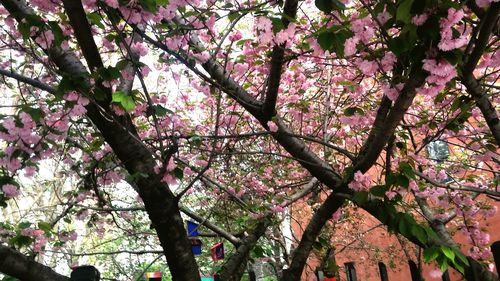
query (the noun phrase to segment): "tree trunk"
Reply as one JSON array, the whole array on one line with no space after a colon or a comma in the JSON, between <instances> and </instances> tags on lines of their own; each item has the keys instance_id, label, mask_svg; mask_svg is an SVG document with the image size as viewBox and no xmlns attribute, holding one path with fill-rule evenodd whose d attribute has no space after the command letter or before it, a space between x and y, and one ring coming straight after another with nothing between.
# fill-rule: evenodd
<instances>
[{"instance_id":1,"label":"tree trunk","mask_svg":"<svg viewBox=\"0 0 500 281\"><path fill-rule=\"evenodd\" d=\"M68 281L71 279L57 273L50 268L26 257L25 255L9 247L0 244L0 272L24 281Z\"/></svg>"},{"instance_id":2,"label":"tree trunk","mask_svg":"<svg viewBox=\"0 0 500 281\"><path fill-rule=\"evenodd\" d=\"M247 236L243 238L241 244L237 246L236 252L226 261L222 268L217 275L216 280L219 281L240 281L243 275L250 255L250 251L254 248L259 238L264 235L266 230L270 223L268 219L263 220L259 221L253 231Z\"/></svg>"},{"instance_id":3,"label":"tree trunk","mask_svg":"<svg viewBox=\"0 0 500 281\"><path fill-rule=\"evenodd\" d=\"M323 204L321 206L314 214L303 234L299 244L292 254L292 261L290 267L283 271L282 281L297 281L301 280L302 271L305 265L313 244L316 240L325 224L342 205L345 201L345 199L339 197L334 194L330 194Z\"/></svg>"}]
</instances>

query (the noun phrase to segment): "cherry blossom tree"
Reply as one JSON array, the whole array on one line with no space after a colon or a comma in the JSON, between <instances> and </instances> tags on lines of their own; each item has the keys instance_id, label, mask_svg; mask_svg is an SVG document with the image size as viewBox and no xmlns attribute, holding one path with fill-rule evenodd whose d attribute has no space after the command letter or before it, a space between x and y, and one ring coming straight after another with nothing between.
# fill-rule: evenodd
<instances>
[{"instance_id":1,"label":"cherry blossom tree","mask_svg":"<svg viewBox=\"0 0 500 281\"><path fill-rule=\"evenodd\" d=\"M280 240L278 221L295 214L287 211L294 204L305 204L314 197L313 212L291 256L284 252L282 257L288 269L281 271L282 280L299 280L313 246L327 222L336 218L342 209L355 205L373 215L388 229L424 249L425 261L435 262L443 272L451 265L469 280L498 280L486 264L491 261L488 236L479 223L496 212L490 201L499 199L498 183L500 131L498 114L499 30L500 2L492 0L403 0L391 1L345 0L287 1L109 0L0 0L2 100L0 131L3 151L0 155L0 204L11 210L18 205L53 203L49 213L34 215L33 222L2 223L0 233L7 244L0 245L0 271L23 280L64 280L68 279L33 259L69 246L77 239L71 226L74 220L85 221L99 235L118 230L151 245L157 238L173 280L199 280L199 266L192 252L183 217L193 219L234 246L234 251L218 272L220 280L239 280L261 237ZM27 181L48 173L47 162L54 166L47 184L58 174L69 182L28 188ZM451 236L457 230L469 236L471 248L464 252ZM50 199L27 200L38 193L47 195Z\"/></svg>"}]
</instances>

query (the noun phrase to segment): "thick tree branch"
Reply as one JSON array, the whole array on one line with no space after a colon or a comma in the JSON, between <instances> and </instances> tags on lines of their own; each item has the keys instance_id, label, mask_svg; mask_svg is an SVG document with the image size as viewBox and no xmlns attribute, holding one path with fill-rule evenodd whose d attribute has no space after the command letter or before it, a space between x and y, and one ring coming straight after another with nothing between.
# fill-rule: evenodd
<instances>
[{"instance_id":1,"label":"thick tree branch","mask_svg":"<svg viewBox=\"0 0 500 281\"><path fill-rule=\"evenodd\" d=\"M230 242L234 245L238 245L243 242L241 242L241 240L230 233L226 231L202 217L188 209L187 207L180 206L180 210L185 214L202 225L213 231Z\"/></svg>"},{"instance_id":2,"label":"thick tree branch","mask_svg":"<svg viewBox=\"0 0 500 281\"><path fill-rule=\"evenodd\" d=\"M42 82L40 80L24 76L20 74L6 70L2 69L0 69L0 75L2 75L15 79L20 82L30 85L36 88L40 89L49 93L53 94L57 91L54 88L49 85Z\"/></svg>"},{"instance_id":3,"label":"thick tree branch","mask_svg":"<svg viewBox=\"0 0 500 281\"><path fill-rule=\"evenodd\" d=\"M296 281L300 280L304 266L305 266L306 262L313 245L325 224L331 217L345 202L345 198L340 197L335 193L331 193L324 202L314 214L303 233L299 244L293 252L292 255L292 261L288 269L286 269L283 273L282 281ZM347 187L343 187L344 192L348 192Z\"/></svg>"},{"instance_id":4,"label":"thick tree branch","mask_svg":"<svg viewBox=\"0 0 500 281\"><path fill-rule=\"evenodd\" d=\"M411 105L416 94L416 88L420 87L425 82L425 76L424 71L420 70L415 73L411 73L400 94L389 112L387 114L387 102L386 97L383 98L374 125L371 130L368 138L361 150L357 160L354 165L354 171L358 170L364 173L374 164L390 138L403 118L405 113Z\"/></svg>"},{"instance_id":5,"label":"thick tree branch","mask_svg":"<svg viewBox=\"0 0 500 281\"><path fill-rule=\"evenodd\" d=\"M254 247L260 237L262 237L270 224L270 220L266 217L258 222L252 231L250 231L250 234L244 237L241 242L237 248L235 253L226 261L217 275L216 280L219 281L240 281L245 268L250 255L250 252Z\"/></svg>"},{"instance_id":6,"label":"thick tree branch","mask_svg":"<svg viewBox=\"0 0 500 281\"><path fill-rule=\"evenodd\" d=\"M477 39L470 39L474 44L474 48L471 53L466 56L465 63L462 68L462 75L472 74L478 63L486 48L493 30L498 20L500 11L500 2L494 2L491 6L486 14L486 16L481 20L479 33Z\"/></svg>"},{"instance_id":7,"label":"thick tree branch","mask_svg":"<svg viewBox=\"0 0 500 281\"><path fill-rule=\"evenodd\" d=\"M474 48L471 53L467 56L464 64L461 69L461 81L465 86L469 94L474 98L476 105L481 111L488 125L497 144L500 146L500 121L498 113L489 98L485 90L476 79L473 73L479 60L485 51L491 35L499 21L500 7L500 2L494 2L491 6L485 16L482 18L479 33L477 39L470 42L474 42Z\"/></svg>"},{"instance_id":8,"label":"thick tree branch","mask_svg":"<svg viewBox=\"0 0 500 281\"><path fill-rule=\"evenodd\" d=\"M0 272L7 274L23 281L68 281L71 279L57 273L48 267L30 259L21 253L5 245L0 245Z\"/></svg>"},{"instance_id":9,"label":"thick tree branch","mask_svg":"<svg viewBox=\"0 0 500 281\"><path fill-rule=\"evenodd\" d=\"M99 68L103 67L103 63L99 52L96 44L93 38L92 32L85 13L81 0L62 0L66 14L67 14L77 40L83 54L91 71L94 71Z\"/></svg>"},{"instance_id":10,"label":"thick tree branch","mask_svg":"<svg viewBox=\"0 0 500 281\"><path fill-rule=\"evenodd\" d=\"M434 180L426 176L420 172L418 171L414 171L416 175L423 179L427 182L435 186L451 190L466 191L468 191L481 194L485 194L491 196L493 200L494 199L498 201L500 201L500 192L496 191L489 190L485 188L475 187L471 187L463 186L459 185L459 187L455 187L450 184L441 183Z\"/></svg>"},{"instance_id":11,"label":"thick tree branch","mask_svg":"<svg viewBox=\"0 0 500 281\"><path fill-rule=\"evenodd\" d=\"M279 88L283 66L284 60L285 47L286 43L276 45L273 47L270 65L270 72L268 78L267 89L264 103L262 109L264 120L270 120L276 113L276 104ZM297 11L298 5L298 0L285 0L284 11L281 21L286 29L290 23L290 19L295 19Z\"/></svg>"}]
</instances>

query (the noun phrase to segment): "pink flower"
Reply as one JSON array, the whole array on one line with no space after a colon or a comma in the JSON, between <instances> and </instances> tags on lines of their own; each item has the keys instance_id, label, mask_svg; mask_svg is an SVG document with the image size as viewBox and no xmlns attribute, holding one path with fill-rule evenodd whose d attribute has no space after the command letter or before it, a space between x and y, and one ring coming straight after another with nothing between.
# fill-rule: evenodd
<instances>
[{"instance_id":1,"label":"pink flower","mask_svg":"<svg viewBox=\"0 0 500 281\"><path fill-rule=\"evenodd\" d=\"M357 63L362 73L367 76L371 76L374 75L378 68L378 64L374 61L361 60L361 61Z\"/></svg>"},{"instance_id":2,"label":"pink flower","mask_svg":"<svg viewBox=\"0 0 500 281\"><path fill-rule=\"evenodd\" d=\"M371 177L368 175L364 175L361 171L357 171L354 175L354 180L350 183L349 183L348 187L355 191L360 191L369 189L371 185Z\"/></svg>"},{"instance_id":3,"label":"pink flower","mask_svg":"<svg viewBox=\"0 0 500 281\"><path fill-rule=\"evenodd\" d=\"M109 6L116 9L117 7L118 9L119 5L118 0L105 0L105 3Z\"/></svg>"},{"instance_id":4,"label":"pink flower","mask_svg":"<svg viewBox=\"0 0 500 281\"><path fill-rule=\"evenodd\" d=\"M348 39L347 39L344 46L344 55L346 56L350 56L356 53L356 46L359 42L359 38L357 37L353 37Z\"/></svg>"},{"instance_id":5,"label":"pink flower","mask_svg":"<svg viewBox=\"0 0 500 281\"><path fill-rule=\"evenodd\" d=\"M391 15L386 11L383 12L379 14L378 14L377 18L380 23L380 24L384 25L391 17Z\"/></svg>"},{"instance_id":6,"label":"pink flower","mask_svg":"<svg viewBox=\"0 0 500 281\"><path fill-rule=\"evenodd\" d=\"M342 209L338 209L332 216L332 220L335 221L337 221L341 218L343 213L342 214Z\"/></svg>"},{"instance_id":7,"label":"pink flower","mask_svg":"<svg viewBox=\"0 0 500 281\"><path fill-rule=\"evenodd\" d=\"M498 0L476 0L476 3L479 7L484 8L488 7L491 3L500 1Z\"/></svg>"},{"instance_id":8,"label":"pink flower","mask_svg":"<svg viewBox=\"0 0 500 281\"><path fill-rule=\"evenodd\" d=\"M452 27L456 24L463 18L464 14L463 10L456 10L451 7L448 11L448 15L446 19L440 19L440 25L441 31L440 29L441 40L438 44L438 47L440 50L447 51L462 47L468 42L467 38L467 34L463 34L457 38L453 38Z\"/></svg>"},{"instance_id":9,"label":"pink flower","mask_svg":"<svg viewBox=\"0 0 500 281\"><path fill-rule=\"evenodd\" d=\"M51 30L47 30L40 34L35 40L35 42L39 44L43 49L47 48L51 46L55 38L55 37L52 31Z\"/></svg>"},{"instance_id":10,"label":"pink flower","mask_svg":"<svg viewBox=\"0 0 500 281\"><path fill-rule=\"evenodd\" d=\"M10 198L15 198L19 196L20 194L20 192L15 185L10 184L6 184L2 186L2 190L5 196L5 197Z\"/></svg>"},{"instance_id":11,"label":"pink flower","mask_svg":"<svg viewBox=\"0 0 500 281\"><path fill-rule=\"evenodd\" d=\"M381 62L383 71L387 72L392 70L394 65L394 64L397 60L396 56L391 52L386 52L386 53L382 59Z\"/></svg>"},{"instance_id":12,"label":"pink flower","mask_svg":"<svg viewBox=\"0 0 500 281\"><path fill-rule=\"evenodd\" d=\"M412 18L412 22L414 25L419 26L423 25L428 18L428 15L426 14L419 14L421 15L416 15L413 17Z\"/></svg>"},{"instance_id":13,"label":"pink flower","mask_svg":"<svg viewBox=\"0 0 500 281\"><path fill-rule=\"evenodd\" d=\"M277 132L279 128L278 127L273 121L268 121L267 124L268 128L269 126L269 131L273 132Z\"/></svg>"},{"instance_id":14,"label":"pink flower","mask_svg":"<svg viewBox=\"0 0 500 281\"><path fill-rule=\"evenodd\" d=\"M441 278L441 277L443 273L444 272L439 271L441 270L435 269L433 271L432 269L429 273L429 276L434 279Z\"/></svg>"},{"instance_id":15,"label":"pink flower","mask_svg":"<svg viewBox=\"0 0 500 281\"><path fill-rule=\"evenodd\" d=\"M131 47L131 49L135 52L140 56L146 56L148 53L148 49L146 45L140 42L135 42Z\"/></svg>"},{"instance_id":16,"label":"pink flower","mask_svg":"<svg viewBox=\"0 0 500 281\"><path fill-rule=\"evenodd\" d=\"M398 193L393 191L388 191L386 192L385 193L385 197L386 195L388 199L392 200Z\"/></svg>"}]
</instances>

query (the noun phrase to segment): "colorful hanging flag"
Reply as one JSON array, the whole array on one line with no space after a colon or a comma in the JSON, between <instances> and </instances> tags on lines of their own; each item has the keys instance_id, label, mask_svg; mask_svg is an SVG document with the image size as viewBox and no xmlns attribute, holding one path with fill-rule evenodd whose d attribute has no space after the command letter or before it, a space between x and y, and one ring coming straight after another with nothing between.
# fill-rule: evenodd
<instances>
[{"instance_id":1,"label":"colorful hanging flag","mask_svg":"<svg viewBox=\"0 0 500 281\"><path fill-rule=\"evenodd\" d=\"M190 240L192 248L192 253L195 255L199 255L201 254L201 250L202 244L201 240L193 238L190 238Z\"/></svg>"},{"instance_id":2,"label":"colorful hanging flag","mask_svg":"<svg viewBox=\"0 0 500 281\"><path fill-rule=\"evenodd\" d=\"M212 254L212 258L215 262L216 261L224 259L224 247L222 242L218 243L211 248Z\"/></svg>"},{"instance_id":3,"label":"colorful hanging flag","mask_svg":"<svg viewBox=\"0 0 500 281\"><path fill-rule=\"evenodd\" d=\"M198 229L199 225L198 224L191 221L187 221L188 236L191 237L195 237L199 236Z\"/></svg>"},{"instance_id":4,"label":"colorful hanging flag","mask_svg":"<svg viewBox=\"0 0 500 281\"><path fill-rule=\"evenodd\" d=\"M150 281L161 280L162 278L162 272L156 271L158 272L147 272L146 275L146 279L147 277Z\"/></svg>"}]
</instances>

